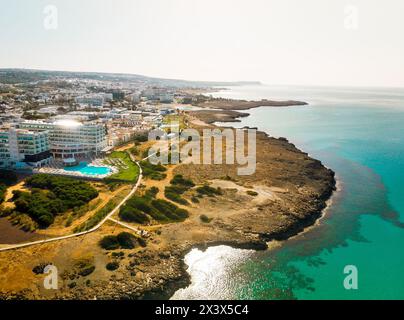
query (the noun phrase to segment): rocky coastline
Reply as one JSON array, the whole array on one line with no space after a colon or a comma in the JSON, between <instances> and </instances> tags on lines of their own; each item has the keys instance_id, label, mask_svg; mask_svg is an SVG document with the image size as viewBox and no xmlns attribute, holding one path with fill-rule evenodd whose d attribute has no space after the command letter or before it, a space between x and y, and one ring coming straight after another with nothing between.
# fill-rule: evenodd
<instances>
[{"instance_id":1,"label":"rocky coastline","mask_svg":"<svg viewBox=\"0 0 404 320\"><path fill-rule=\"evenodd\" d=\"M0 264L10 261L25 263L20 272L31 272L32 267L46 259L55 263L65 263L61 274L68 274L73 260L79 255L93 255L96 267L93 274L85 278L76 277L72 287L72 280L65 276L59 290L52 292L41 289L43 275L35 276L29 274L21 285L22 291L18 287L4 291L1 284L8 280L6 266L0 279L0 299L168 299L179 289L188 286L191 282L184 260L185 255L195 248L203 250L211 246L225 245L242 249L264 250L268 249L268 242L274 240L285 240L300 233L313 224L321 217L331 196L336 188L335 174L319 161L310 157L284 138L275 139L262 132L257 132L257 170L253 176L237 177L235 165L178 165L173 172L190 178L198 184L207 182L228 184L221 196L201 199L201 203L191 205L189 218L184 222L163 225L153 231L146 248L134 251L124 251L125 257L120 263L121 267L114 273L105 270L105 263L111 260L111 253L100 250L98 243L102 236L118 231L116 226L106 226L100 231L80 239L65 240L54 244L1 253ZM190 116L202 122L206 125L218 121L218 111L202 111L190 112ZM199 216L203 213L212 218L212 223L202 223ZM255 190L258 196L254 197L246 194L244 190ZM230 115L234 121L239 112ZM28 281L36 281L34 285Z\"/></svg>"}]
</instances>

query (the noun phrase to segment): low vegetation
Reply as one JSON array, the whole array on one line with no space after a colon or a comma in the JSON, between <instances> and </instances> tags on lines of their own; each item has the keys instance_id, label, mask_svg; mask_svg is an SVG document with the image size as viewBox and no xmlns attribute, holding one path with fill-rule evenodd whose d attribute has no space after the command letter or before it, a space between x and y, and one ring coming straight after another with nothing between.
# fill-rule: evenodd
<instances>
[{"instance_id":1,"label":"low vegetation","mask_svg":"<svg viewBox=\"0 0 404 320\"><path fill-rule=\"evenodd\" d=\"M99 223L114 209L116 205L115 201L111 200L105 205L105 206L100 209L88 220L82 224L75 228L74 232L78 232L87 231L91 229L97 225Z\"/></svg>"},{"instance_id":2,"label":"low vegetation","mask_svg":"<svg viewBox=\"0 0 404 320\"><path fill-rule=\"evenodd\" d=\"M195 186L195 185L192 180L184 178L183 176L178 174L179 175L175 175L173 179L169 182L173 185L178 185L183 186L189 188L191 188Z\"/></svg>"},{"instance_id":3,"label":"low vegetation","mask_svg":"<svg viewBox=\"0 0 404 320\"><path fill-rule=\"evenodd\" d=\"M7 186L9 186L16 183L17 181L17 176L14 172L6 170L0 170L0 205L3 201L4 202L7 189Z\"/></svg>"},{"instance_id":4,"label":"low vegetation","mask_svg":"<svg viewBox=\"0 0 404 320\"><path fill-rule=\"evenodd\" d=\"M99 223L115 208L121 199L121 197L117 197L112 199L109 202L101 208L89 219L74 229L74 232L78 232L87 231L91 229L97 225ZM124 197L124 195L121 196Z\"/></svg>"},{"instance_id":5,"label":"low vegetation","mask_svg":"<svg viewBox=\"0 0 404 320\"><path fill-rule=\"evenodd\" d=\"M222 195L223 193L221 189L219 188L214 188L207 185L206 185L196 188L196 192L200 195L203 196L207 195L206 196L212 197L218 195Z\"/></svg>"},{"instance_id":6,"label":"low vegetation","mask_svg":"<svg viewBox=\"0 0 404 320\"><path fill-rule=\"evenodd\" d=\"M151 219L153 219L159 222L173 222L185 220L188 216L188 212L165 200L160 199L156 199L153 197L145 195L144 197L135 196L128 200L126 204L120 209L119 217L124 221L145 224L149 223Z\"/></svg>"},{"instance_id":7,"label":"low vegetation","mask_svg":"<svg viewBox=\"0 0 404 320\"><path fill-rule=\"evenodd\" d=\"M109 271L113 271L119 268L119 262L115 261L111 262L110 262L106 265L106 269Z\"/></svg>"},{"instance_id":8,"label":"low vegetation","mask_svg":"<svg viewBox=\"0 0 404 320\"><path fill-rule=\"evenodd\" d=\"M103 249L107 250L128 249L132 249L140 245L139 241L138 241L137 237L136 237L130 233L126 232L122 232L116 236L111 236L113 235L106 236L100 240L99 244Z\"/></svg>"},{"instance_id":9,"label":"low vegetation","mask_svg":"<svg viewBox=\"0 0 404 320\"><path fill-rule=\"evenodd\" d=\"M145 192L145 196L151 198L156 198L156 197L159 192L159 188L154 186L152 187Z\"/></svg>"},{"instance_id":10,"label":"low vegetation","mask_svg":"<svg viewBox=\"0 0 404 320\"><path fill-rule=\"evenodd\" d=\"M94 272L95 268L96 268L92 260L88 259L80 259L75 265L75 270L76 270L78 275L84 277L88 276L89 275Z\"/></svg>"},{"instance_id":11,"label":"low vegetation","mask_svg":"<svg viewBox=\"0 0 404 320\"><path fill-rule=\"evenodd\" d=\"M102 238L99 243L100 247L106 250L115 250L119 248L119 243L116 236L109 235Z\"/></svg>"},{"instance_id":12,"label":"low vegetation","mask_svg":"<svg viewBox=\"0 0 404 320\"><path fill-rule=\"evenodd\" d=\"M61 200L66 207L71 208L75 208L80 207L86 204L90 201L98 196L98 191L87 182L70 178L64 177L55 176L43 174L39 174L29 177L26 181L26 185L33 188L38 188L48 190L55 194L55 196Z\"/></svg>"},{"instance_id":13,"label":"low vegetation","mask_svg":"<svg viewBox=\"0 0 404 320\"><path fill-rule=\"evenodd\" d=\"M142 168L144 177L154 180L163 180L168 176L164 173L168 170L162 165L160 164L155 165L151 163L147 160L143 160L140 164Z\"/></svg>"},{"instance_id":14,"label":"low vegetation","mask_svg":"<svg viewBox=\"0 0 404 320\"><path fill-rule=\"evenodd\" d=\"M0 184L0 204L4 201L6 192L7 190L7 186L4 184Z\"/></svg>"},{"instance_id":15,"label":"low vegetation","mask_svg":"<svg viewBox=\"0 0 404 320\"><path fill-rule=\"evenodd\" d=\"M192 180L188 179L186 179L181 175L175 175L173 179L170 181L171 185L166 187L165 190L165 197L168 199L183 205L189 205L188 201L181 197L182 193L183 194L190 189L195 186L195 185Z\"/></svg>"},{"instance_id":16,"label":"low vegetation","mask_svg":"<svg viewBox=\"0 0 404 320\"><path fill-rule=\"evenodd\" d=\"M27 192L18 190L14 191L12 200L15 205L14 215L17 216L21 214L27 215L37 223L41 227L45 228L53 223L56 215L63 213L71 209L82 206L98 196L98 191L87 182L75 180L70 178L39 174L28 178L26 181L26 185L31 188L31 192Z\"/></svg>"},{"instance_id":17,"label":"low vegetation","mask_svg":"<svg viewBox=\"0 0 404 320\"><path fill-rule=\"evenodd\" d=\"M210 223L212 220L212 218L210 218L207 216L203 214L203 215L200 216L200 220L204 223Z\"/></svg>"},{"instance_id":18,"label":"low vegetation","mask_svg":"<svg viewBox=\"0 0 404 320\"><path fill-rule=\"evenodd\" d=\"M254 197L258 196L258 193L254 191L250 190L249 189L246 193L251 196L255 196Z\"/></svg>"}]
</instances>

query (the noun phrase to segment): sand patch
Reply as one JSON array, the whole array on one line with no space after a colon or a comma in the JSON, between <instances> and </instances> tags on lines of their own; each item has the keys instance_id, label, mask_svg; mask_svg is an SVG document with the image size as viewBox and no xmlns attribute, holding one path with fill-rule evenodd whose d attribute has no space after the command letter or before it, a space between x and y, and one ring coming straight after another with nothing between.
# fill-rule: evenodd
<instances>
[{"instance_id":1,"label":"sand patch","mask_svg":"<svg viewBox=\"0 0 404 320\"><path fill-rule=\"evenodd\" d=\"M236 190L237 194L241 196L247 196L251 197L251 201L255 204L261 204L267 202L268 200L272 201L279 200L279 198L276 194L280 188L272 188L267 186L259 185L248 188L244 186L239 185L232 181L224 180L211 180L211 186L217 188L225 189ZM253 196L247 194L252 191L258 194ZM283 188L282 191L286 191Z\"/></svg>"}]
</instances>

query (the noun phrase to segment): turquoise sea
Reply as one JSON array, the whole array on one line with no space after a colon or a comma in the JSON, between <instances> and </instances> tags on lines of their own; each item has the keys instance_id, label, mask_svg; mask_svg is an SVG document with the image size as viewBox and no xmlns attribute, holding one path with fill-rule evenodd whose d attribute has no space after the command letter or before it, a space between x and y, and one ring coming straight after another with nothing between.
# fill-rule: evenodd
<instances>
[{"instance_id":1,"label":"turquoise sea","mask_svg":"<svg viewBox=\"0 0 404 320\"><path fill-rule=\"evenodd\" d=\"M265 252L256 252L237 250L226 247L211 248L205 252L191 252L188 257L193 284L188 288L178 291L173 298L274 299L404 299L404 89L258 86L229 88L212 95L217 96L242 99L294 99L308 102L309 106L278 108L262 107L248 111L250 116L230 125L237 127L249 126L256 127L276 137L284 137L335 171L339 182L339 187L328 210L317 226L305 233ZM355 265L358 271L358 290L346 290L343 285L346 265ZM225 274L215 279L215 267L227 270ZM204 264L208 266L210 274L204 269Z\"/></svg>"}]
</instances>

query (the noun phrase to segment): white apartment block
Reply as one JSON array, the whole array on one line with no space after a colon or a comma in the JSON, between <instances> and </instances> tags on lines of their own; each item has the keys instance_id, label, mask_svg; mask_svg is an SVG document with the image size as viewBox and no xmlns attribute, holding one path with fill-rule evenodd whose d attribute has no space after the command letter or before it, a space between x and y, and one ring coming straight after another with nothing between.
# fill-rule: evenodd
<instances>
[{"instance_id":1,"label":"white apartment block","mask_svg":"<svg viewBox=\"0 0 404 320\"><path fill-rule=\"evenodd\" d=\"M0 168L15 169L23 168L28 166L33 167L40 167L45 164L48 164L52 156L51 156L49 140L49 135L48 131L36 132L12 127L7 129L0 129Z\"/></svg>"},{"instance_id":2,"label":"white apartment block","mask_svg":"<svg viewBox=\"0 0 404 320\"><path fill-rule=\"evenodd\" d=\"M75 99L77 103L85 105L89 105L94 106L101 107L104 103L106 101L104 95L102 94L90 94L86 95L80 96Z\"/></svg>"},{"instance_id":3,"label":"white apartment block","mask_svg":"<svg viewBox=\"0 0 404 320\"><path fill-rule=\"evenodd\" d=\"M107 145L106 129L104 125L92 123L82 123L72 120L60 120L52 123L37 121L25 121L19 124L20 128L28 129L36 132L49 131L49 138L51 150L54 158L63 159L75 159L86 158L99 155L101 152Z\"/></svg>"}]
</instances>

